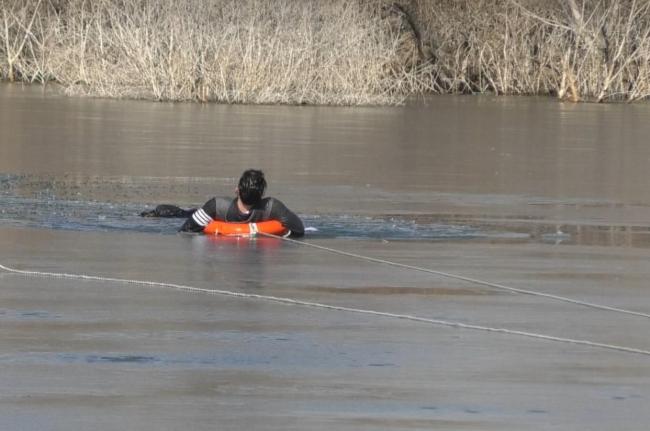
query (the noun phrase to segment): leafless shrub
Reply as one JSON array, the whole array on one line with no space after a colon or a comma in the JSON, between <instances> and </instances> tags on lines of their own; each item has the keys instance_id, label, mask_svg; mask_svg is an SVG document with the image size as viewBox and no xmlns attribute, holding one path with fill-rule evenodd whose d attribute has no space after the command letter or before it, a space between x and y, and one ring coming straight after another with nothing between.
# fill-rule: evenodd
<instances>
[{"instance_id":1,"label":"leafless shrub","mask_svg":"<svg viewBox=\"0 0 650 431\"><path fill-rule=\"evenodd\" d=\"M328 2L285 0L270 2L259 0L111 0L27 1L16 1L3 6L5 32L2 54L3 74L11 80L17 72L22 79L36 81L54 79L64 85L68 92L110 97L147 98L157 100L193 100L238 103L381 104L401 103L408 95L427 86L430 80L424 67L402 67L397 60L400 34L392 33L379 13L381 3L338 0Z\"/></svg>"},{"instance_id":2,"label":"leafless shrub","mask_svg":"<svg viewBox=\"0 0 650 431\"><path fill-rule=\"evenodd\" d=\"M399 104L410 94L425 92L452 93L551 94L567 100L638 100L650 97L650 0L346 0L319 1L285 0L22 0L0 0L0 74L4 79L36 82L59 81L70 93L161 100L191 100L236 103Z\"/></svg>"},{"instance_id":3,"label":"leafless shrub","mask_svg":"<svg viewBox=\"0 0 650 431\"><path fill-rule=\"evenodd\" d=\"M435 48L434 73L436 77L435 89L440 92L482 92L489 91L499 94L552 94L572 100L637 100L649 97L650 23L650 0L557 0L542 2L531 0L441 0L433 2L418 0L416 14L426 25L425 36Z\"/></svg>"},{"instance_id":4,"label":"leafless shrub","mask_svg":"<svg viewBox=\"0 0 650 431\"><path fill-rule=\"evenodd\" d=\"M42 0L35 2L23 2L19 0L7 0L2 2L2 35L0 40L2 43L2 47L0 51L0 61L2 61L2 75L6 77L9 81L15 81L17 72L21 75L24 58L24 52L27 42L31 39L33 26L39 15L39 10L41 6Z\"/></svg>"}]
</instances>

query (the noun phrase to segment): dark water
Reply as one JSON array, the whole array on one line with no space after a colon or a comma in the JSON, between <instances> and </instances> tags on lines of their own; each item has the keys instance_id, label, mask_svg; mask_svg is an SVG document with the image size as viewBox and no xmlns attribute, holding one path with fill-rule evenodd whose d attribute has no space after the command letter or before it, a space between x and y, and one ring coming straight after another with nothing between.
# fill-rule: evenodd
<instances>
[{"instance_id":1,"label":"dark water","mask_svg":"<svg viewBox=\"0 0 650 431\"><path fill-rule=\"evenodd\" d=\"M14 196L10 186L3 194L3 204L0 213L0 223L7 226L84 231L125 231L170 234L176 233L184 219L164 218L144 218L139 215L146 206L139 204L119 202L120 203L59 199L52 195L44 194L31 198ZM333 237L363 239L399 239L406 240L482 238L522 238L526 236L499 232L487 232L468 226L448 224L420 223L406 217L378 217L351 215L319 215L301 214L307 228L307 235L312 238L324 237L329 238ZM13 178L0 178L0 183L11 185Z\"/></svg>"}]
</instances>

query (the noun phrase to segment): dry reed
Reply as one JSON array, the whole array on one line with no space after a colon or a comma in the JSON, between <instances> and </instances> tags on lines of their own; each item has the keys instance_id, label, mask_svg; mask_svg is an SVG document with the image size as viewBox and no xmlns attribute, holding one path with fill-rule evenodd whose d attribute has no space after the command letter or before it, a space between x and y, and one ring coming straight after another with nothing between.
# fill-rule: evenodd
<instances>
[{"instance_id":1,"label":"dry reed","mask_svg":"<svg viewBox=\"0 0 650 431\"><path fill-rule=\"evenodd\" d=\"M57 80L68 92L110 97L144 98L158 100L193 100L235 103L354 104L397 104L410 94L423 89L427 79L426 68L401 68L397 59L400 35L390 31L378 12L378 5L338 0L330 2L283 0L271 2L260 0L75 0L57 2L53 0L9 1L3 3L0 66L5 79L38 82Z\"/></svg>"},{"instance_id":2,"label":"dry reed","mask_svg":"<svg viewBox=\"0 0 650 431\"><path fill-rule=\"evenodd\" d=\"M650 97L650 0L552 0L541 2L534 0L443 0L436 1L415 0L410 3L412 14L421 22L423 43L428 46L434 62L435 88L437 92L493 92L499 94L551 94L571 100L591 100L600 102L610 100L640 100Z\"/></svg>"},{"instance_id":3,"label":"dry reed","mask_svg":"<svg viewBox=\"0 0 650 431\"><path fill-rule=\"evenodd\" d=\"M45 0L0 0L0 75L3 79L45 83L56 80L71 94L184 101L189 100L240 103L340 104L398 104L410 95L428 92L447 93L547 94L571 100L638 100L650 97L650 0L552 0L541 2L530 0L332 0L327 2L292 0Z\"/></svg>"}]
</instances>

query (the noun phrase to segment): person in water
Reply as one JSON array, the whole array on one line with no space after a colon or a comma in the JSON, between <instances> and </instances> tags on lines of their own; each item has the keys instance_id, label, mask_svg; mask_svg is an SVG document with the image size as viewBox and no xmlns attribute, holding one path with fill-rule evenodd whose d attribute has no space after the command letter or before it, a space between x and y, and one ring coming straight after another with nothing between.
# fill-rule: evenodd
<instances>
[{"instance_id":1,"label":"person in water","mask_svg":"<svg viewBox=\"0 0 650 431\"><path fill-rule=\"evenodd\" d=\"M270 197L263 197L267 184L264 174L261 170L249 169L240 176L235 198L215 197L207 201L201 208L186 210L173 205L159 205L153 210L141 212L142 217L188 217L180 229L181 232L201 232L213 220L250 223L272 220L277 220L289 231L291 236L299 237L304 235L304 225L300 218L283 204L280 200Z\"/></svg>"}]
</instances>

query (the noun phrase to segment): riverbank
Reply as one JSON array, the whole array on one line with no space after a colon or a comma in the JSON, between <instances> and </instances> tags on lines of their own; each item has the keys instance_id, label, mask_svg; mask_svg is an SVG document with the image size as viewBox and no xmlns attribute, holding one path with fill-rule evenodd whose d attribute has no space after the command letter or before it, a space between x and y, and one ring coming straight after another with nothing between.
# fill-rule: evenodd
<instances>
[{"instance_id":1,"label":"riverbank","mask_svg":"<svg viewBox=\"0 0 650 431\"><path fill-rule=\"evenodd\" d=\"M544 94L575 101L640 101L650 96L650 2L626 0L609 4L570 1L563 3L499 0L449 2L407 1L362 1L303 2L286 0L276 2L213 0L195 3L189 0L162 2L142 0L51 3L40 0L3 4L0 38L0 77L10 81L61 83L68 94L158 100L266 104L364 105L396 105L415 94L442 93Z\"/></svg>"}]
</instances>

